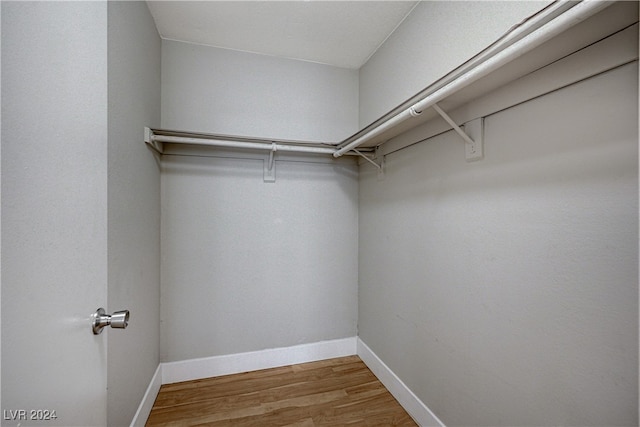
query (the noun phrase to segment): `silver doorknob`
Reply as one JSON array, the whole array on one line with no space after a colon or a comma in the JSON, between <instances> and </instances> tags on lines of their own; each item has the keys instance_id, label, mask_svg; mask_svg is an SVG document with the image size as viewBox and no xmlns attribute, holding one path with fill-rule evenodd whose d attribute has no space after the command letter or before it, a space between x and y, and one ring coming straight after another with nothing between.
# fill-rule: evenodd
<instances>
[{"instance_id":1,"label":"silver doorknob","mask_svg":"<svg viewBox=\"0 0 640 427\"><path fill-rule=\"evenodd\" d=\"M128 325L129 317L129 311L127 310L119 311L115 312L111 315L107 315L103 308L99 308L91 315L92 325L92 330L94 335L98 335L102 332L103 328L110 325L113 328L125 329Z\"/></svg>"}]
</instances>

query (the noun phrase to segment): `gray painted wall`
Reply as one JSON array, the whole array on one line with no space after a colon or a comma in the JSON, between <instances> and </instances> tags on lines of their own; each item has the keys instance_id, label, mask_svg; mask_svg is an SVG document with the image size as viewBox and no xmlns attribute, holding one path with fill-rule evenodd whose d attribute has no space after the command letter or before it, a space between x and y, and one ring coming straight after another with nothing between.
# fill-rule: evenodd
<instances>
[{"instance_id":1,"label":"gray painted wall","mask_svg":"<svg viewBox=\"0 0 640 427\"><path fill-rule=\"evenodd\" d=\"M128 308L132 314L127 331L109 331L108 359L108 405L107 424L112 426L129 425L159 363L160 316L160 162L143 143L143 126L154 127L160 125L160 68L161 42L145 2L110 2L108 6L108 203L108 307L110 312Z\"/></svg>"},{"instance_id":2,"label":"gray painted wall","mask_svg":"<svg viewBox=\"0 0 640 427\"><path fill-rule=\"evenodd\" d=\"M452 131L387 156L385 179L380 182L370 166L361 167L359 215L359 336L448 425L638 425L638 146L637 64L631 64L485 118L485 160L466 164L460 140Z\"/></svg>"},{"instance_id":3,"label":"gray painted wall","mask_svg":"<svg viewBox=\"0 0 640 427\"><path fill-rule=\"evenodd\" d=\"M330 163L276 161L277 182L263 183L263 161L238 158L205 158L164 156L162 176L162 361L172 361L289 346L355 336L357 315L357 167L351 159Z\"/></svg>"},{"instance_id":4,"label":"gray painted wall","mask_svg":"<svg viewBox=\"0 0 640 427\"><path fill-rule=\"evenodd\" d=\"M435 82L494 42L514 25L545 7L550 1L429 1L421 2L390 37L384 43L359 71L360 99L359 126L363 128L400 104Z\"/></svg>"},{"instance_id":5,"label":"gray painted wall","mask_svg":"<svg viewBox=\"0 0 640 427\"><path fill-rule=\"evenodd\" d=\"M318 164L302 157L286 160L277 154L275 183L263 183L263 155L239 151L232 153L217 150L210 154L217 158L191 158L164 156L162 174L162 233L161 360L171 361L288 346L356 335L357 303L357 167L351 158L336 163L329 158ZM357 71L171 41L163 41L162 76L162 128L294 139L337 139L355 131L357 126Z\"/></svg>"},{"instance_id":6,"label":"gray painted wall","mask_svg":"<svg viewBox=\"0 0 640 427\"><path fill-rule=\"evenodd\" d=\"M358 117L358 71L319 64L279 58L179 42L162 40L162 126L166 129L182 130L272 138L335 142L342 140L357 131Z\"/></svg>"}]
</instances>

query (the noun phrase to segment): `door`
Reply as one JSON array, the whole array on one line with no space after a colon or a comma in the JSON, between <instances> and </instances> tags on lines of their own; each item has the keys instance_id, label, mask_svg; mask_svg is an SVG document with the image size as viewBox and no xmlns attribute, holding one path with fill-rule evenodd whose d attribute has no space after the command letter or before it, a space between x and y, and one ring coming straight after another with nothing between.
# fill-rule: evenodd
<instances>
[{"instance_id":1,"label":"door","mask_svg":"<svg viewBox=\"0 0 640 427\"><path fill-rule=\"evenodd\" d=\"M106 302L107 264L107 2L1 2L2 60L1 233L2 425L44 425L89 426L106 424L106 334L92 335L89 316Z\"/></svg>"}]
</instances>

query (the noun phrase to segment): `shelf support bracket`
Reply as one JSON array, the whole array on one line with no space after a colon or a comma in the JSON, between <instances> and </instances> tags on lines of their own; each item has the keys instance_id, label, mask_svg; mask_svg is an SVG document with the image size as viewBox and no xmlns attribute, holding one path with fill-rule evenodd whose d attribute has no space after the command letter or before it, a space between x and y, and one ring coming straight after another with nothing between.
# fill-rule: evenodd
<instances>
[{"instance_id":1,"label":"shelf support bracket","mask_svg":"<svg viewBox=\"0 0 640 427\"><path fill-rule=\"evenodd\" d=\"M160 143L154 139L154 135L152 130L148 127L144 127L144 140L147 145L156 152L161 155L163 154L163 148L162 143Z\"/></svg>"},{"instance_id":2,"label":"shelf support bracket","mask_svg":"<svg viewBox=\"0 0 640 427\"><path fill-rule=\"evenodd\" d=\"M361 157L371 164L375 166L378 170L378 178L381 179L384 175L384 156L382 157L380 165L367 156L356 149L351 150L354 151L357 155Z\"/></svg>"},{"instance_id":3,"label":"shelf support bracket","mask_svg":"<svg viewBox=\"0 0 640 427\"><path fill-rule=\"evenodd\" d=\"M277 144L272 142L271 150L269 151L269 155L268 159L265 159L264 166L265 164L264 171L264 182L275 182L275 154L277 150Z\"/></svg>"},{"instance_id":4,"label":"shelf support bracket","mask_svg":"<svg viewBox=\"0 0 640 427\"><path fill-rule=\"evenodd\" d=\"M473 161L483 159L483 140L482 136L483 120L482 118L475 120L479 120L480 130L474 141L461 127L456 124L450 116L435 103L432 106L437 113L452 127L454 131L460 135L465 142L465 157L467 161Z\"/></svg>"},{"instance_id":5,"label":"shelf support bracket","mask_svg":"<svg viewBox=\"0 0 640 427\"><path fill-rule=\"evenodd\" d=\"M274 156L277 150L277 145L274 143L272 143L272 147L270 151L269 160L268 169L270 172L273 168L274 162Z\"/></svg>"}]
</instances>

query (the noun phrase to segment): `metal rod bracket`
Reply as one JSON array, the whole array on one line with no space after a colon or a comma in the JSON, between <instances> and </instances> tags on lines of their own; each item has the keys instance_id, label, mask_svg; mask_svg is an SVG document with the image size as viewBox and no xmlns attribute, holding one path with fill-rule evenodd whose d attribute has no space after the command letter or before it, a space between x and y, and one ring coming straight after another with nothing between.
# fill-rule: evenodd
<instances>
[{"instance_id":1,"label":"metal rod bracket","mask_svg":"<svg viewBox=\"0 0 640 427\"><path fill-rule=\"evenodd\" d=\"M451 117L435 103L431 106L453 129L457 133L458 133L465 142L465 157L467 161L475 161L483 158L483 145L482 136L483 120L482 118L478 119L480 127L477 140L472 139L461 127L457 125Z\"/></svg>"},{"instance_id":2,"label":"metal rod bracket","mask_svg":"<svg viewBox=\"0 0 640 427\"><path fill-rule=\"evenodd\" d=\"M163 154L163 144L155 140L155 136L153 132L150 128L146 127L144 127L144 140L147 145L152 149L159 154Z\"/></svg>"},{"instance_id":3,"label":"metal rod bracket","mask_svg":"<svg viewBox=\"0 0 640 427\"><path fill-rule=\"evenodd\" d=\"M373 160L361 152L356 149L353 149L354 152L368 162L373 165L378 169L378 178L380 178L384 176L384 156L382 157L380 165Z\"/></svg>"},{"instance_id":4,"label":"metal rod bracket","mask_svg":"<svg viewBox=\"0 0 640 427\"><path fill-rule=\"evenodd\" d=\"M473 144L465 144L465 159L469 162L480 160L484 158L484 118L481 117L470 121L464 124L464 130L466 134L473 138Z\"/></svg>"},{"instance_id":5,"label":"metal rod bracket","mask_svg":"<svg viewBox=\"0 0 640 427\"><path fill-rule=\"evenodd\" d=\"M271 150L269 151L269 155L268 159L265 159L264 166L264 170L263 179L265 183L270 182L276 182L275 171L275 154L277 150L277 145L274 141L271 146Z\"/></svg>"}]
</instances>

